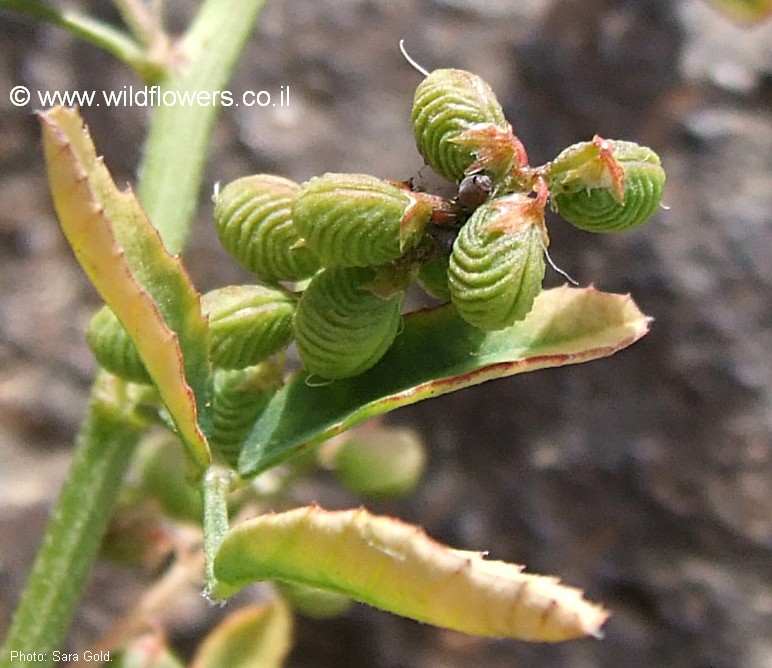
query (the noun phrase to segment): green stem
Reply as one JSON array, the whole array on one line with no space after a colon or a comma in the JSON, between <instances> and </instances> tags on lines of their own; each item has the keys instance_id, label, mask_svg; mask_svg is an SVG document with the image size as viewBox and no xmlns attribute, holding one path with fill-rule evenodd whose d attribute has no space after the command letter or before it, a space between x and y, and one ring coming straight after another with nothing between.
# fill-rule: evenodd
<instances>
[{"instance_id":1,"label":"green stem","mask_svg":"<svg viewBox=\"0 0 772 668\"><path fill-rule=\"evenodd\" d=\"M0 9L10 9L35 19L62 27L78 37L107 51L131 67L144 81L155 81L163 75L166 69L163 63L158 62L139 44L124 32L103 22L71 10L62 10L34 0L0 0Z\"/></svg>"},{"instance_id":2,"label":"green stem","mask_svg":"<svg viewBox=\"0 0 772 668\"><path fill-rule=\"evenodd\" d=\"M160 16L154 13L146 4L144 0L113 0L113 4L121 15L123 21L134 36L138 42L148 47L152 45L162 29L160 21Z\"/></svg>"},{"instance_id":3,"label":"green stem","mask_svg":"<svg viewBox=\"0 0 772 668\"><path fill-rule=\"evenodd\" d=\"M124 473L146 424L125 408L127 400L124 383L103 373L94 385L91 403L77 443L69 474L53 512L42 544L0 656L1 668L48 665L53 661L53 650L58 649L67 629L83 586L96 555ZM44 660L31 659L30 654Z\"/></svg>"},{"instance_id":4,"label":"green stem","mask_svg":"<svg viewBox=\"0 0 772 668\"><path fill-rule=\"evenodd\" d=\"M53 651L60 647L112 510L120 484L144 427L130 417L132 402L125 396L116 402L104 400L104 381L98 380L93 389L92 402L76 444L70 476L65 483L0 656L0 668L48 665L53 658ZM220 107L177 105L156 108L151 124L137 191L171 252L182 250L196 205L210 135ZM219 90L227 83L265 0L205 0L183 43L183 51L188 58L179 72L162 81L163 90ZM0 0L0 8L9 8L65 27L132 64L142 76L141 62L125 57L137 44L118 31L85 18L67 15L33 0ZM44 660L12 658L12 652L44 655Z\"/></svg>"},{"instance_id":5,"label":"green stem","mask_svg":"<svg viewBox=\"0 0 772 668\"><path fill-rule=\"evenodd\" d=\"M203 480L204 520L203 526L204 532L204 543L206 590L207 595L213 599L225 598L234 591L219 584L214 575L214 559L228 529L227 495L235 476L234 470L214 465L207 470Z\"/></svg>"},{"instance_id":6,"label":"green stem","mask_svg":"<svg viewBox=\"0 0 772 668\"><path fill-rule=\"evenodd\" d=\"M147 141L137 194L150 219L159 231L168 251L178 253L186 243L191 218L196 210L211 131L221 108L218 102L204 100L189 106L175 104L156 107ZM181 45L185 62L178 72L162 83L160 93L172 91L182 94L219 94L227 83L265 0L206 0Z\"/></svg>"}]
</instances>

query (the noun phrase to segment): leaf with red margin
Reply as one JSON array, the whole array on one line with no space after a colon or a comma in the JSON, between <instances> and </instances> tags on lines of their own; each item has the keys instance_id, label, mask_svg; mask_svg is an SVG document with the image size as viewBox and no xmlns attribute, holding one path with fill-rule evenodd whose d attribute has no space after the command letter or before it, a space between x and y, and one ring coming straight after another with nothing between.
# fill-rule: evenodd
<instances>
[{"instance_id":1,"label":"leaf with red margin","mask_svg":"<svg viewBox=\"0 0 772 668\"><path fill-rule=\"evenodd\" d=\"M97 156L89 134L76 110L57 107L39 114L50 187L60 224L80 264L104 300L116 314L135 344L194 462L203 469L211 459L206 437L198 424L207 425L210 375L208 326L201 312L199 297L179 259L170 255L132 192L118 190L101 158Z\"/></svg>"},{"instance_id":2,"label":"leaf with red margin","mask_svg":"<svg viewBox=\"0 0 772 668\"><path fill-rule=\"evenodd\" d=\"M244 476L253 476L298 453L306 447L320 442L366 419L412 403L494 379L539 369L583 362L608 356L632 344L648 331L648 318L643 315L629 296L599 292L592 287L580 289L564 287L543 291L537 298L532 311L525 320L503 330L487 333L465 324L450 305L406 315L403 330L378 364L361 375L320 386L309 384L301 373L275 394L247 439L239 461L239 471Z\"/></svg>"},{"instance_id":3,"label":"leaf with red margin","mask_svg":"<svg viewBox=\"0 0 772 668\"><path fill-rule=\"evenodd\" d=\"M239 523L228 532L219 549L214 566L217 579L237 589L259 580L274 579L304 584L344 594L352 599L422 622L472 635L538 642L558 642L589 636L597 636L609 613L601 606L586 600L580 590L560 583L557 578L523 572L523 566L484 559L484 553L457 550L431 539L422 529L387 516L372 515L366 509L329 511L314 505L279 513L270 513Z\"/></svg>"}]
</instances>

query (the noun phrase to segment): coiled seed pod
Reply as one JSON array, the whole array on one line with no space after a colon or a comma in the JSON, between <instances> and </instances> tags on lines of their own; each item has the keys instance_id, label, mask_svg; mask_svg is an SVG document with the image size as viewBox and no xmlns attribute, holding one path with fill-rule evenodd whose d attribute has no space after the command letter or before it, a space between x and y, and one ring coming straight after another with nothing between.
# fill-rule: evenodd
<instances>
[{"instance_id":1,"label":"coiled seed pod","mask_svg":"<svg viewBox=\"0 0 772 668\"><path fill-rule=\"evenodd\" d=\"M292 336L292 319L296 304L295 299L285 291L258 285L240 285L216 289L202 296L202 311L208 316L211 338L210 347L213 366L228 369L238 369L253 365L282 349L290 343Z\"/></svg>"},{"instance_id":2,"label":"coiled seed pod","mask_svg":"<svg viewBox=\"0 0 772 668\"><path fill-rule=\"evenodd\" d=\"M475 327L488 331L502 329L525 317L531 310L534 300L540 291L545 270L543 228L543 204L522 194L517 194L495 200L478 208L461 230L453 246L448 274L451 299L462 318Z\"/></svg>"},{"instance_id":3,"label":"coiled seed pod","mask_svg":"<svg viewBox=\"0 0 772 668\"><path fill-rule=\"evenodd\" d=\"M313 252L303 246L291 219L291 202L299 186L291 181L278 176L259 174L238 179L230 183L217 194L214 212L217 233L224 248L244 266L268 281L298 281L312 276L319 268L318 260Z\"/></svg>"},{"instance_id":4,"label":"coiled seed pod","mask_svg":"<svg viewBox=\"0 0 772 668\"><path fill-rule=\"evenodd\" d=\"M267 361L258 365L236 370L217 369L214 375L212 402L212 430L209 440L210 446L232 466L236 468L241 447L257 419L281 384L281 371L277 366Z\"/></svg>"},{"instance_id":5,"label":"coiled seed pod","mask_svg":"<svg viewBox=\"0 0 772 668\"><path fill-rule=\"evenodd\" d=\"M309 247L315 252L325 265L346 266L374 266L390 262L400 257L419 242L432 213L431 198L369 175L329 173L303 183L293 201L292 216L297 229Z\"/></svg>"},{"instance_id":6,"label":"coiled seed pod","mask_svg":"<svg viewBox=\"0 0 772 668\"><path fill-rule=\"evenodd\" d=\"M367 286L375 277L375 271L368 268L329 267L315 276L301 297L295 317L295 336L299 354L308 372L329 379L340 379L360 374L374 365L388 349L396 336L401 317L400 312L405 293L399 293L388 298L379 297L367 290Z\"/></svg>"},{"instance_id":7,"label":"coiled seed pod","mask_svg":"<svg viewBox=\"0 0 772 668\"><path fill-rule=\"evenodd\" d=\"M563 218L578 228L593 232L620 232L640 226L652 216L660 204L665 182L665 173L661 166L659 157L649 148L632 142L605 140L596 137L593 143L587 142L570 147L562 152L552 164L550 172L550 187L554 206ZM580 157L593 154L589 147L598 147L593 157L583 163Z\"/></svg>"},{"instance_id":8,"label":"coiled seed pod","mask_svg":"<svg viewBox=\"0 0 772 668\"><path fill-rule=\"evenodd\" d=\"M494 92L482 78L467 71L454 69L438 69L430 73L418 86L415 93L412 114L413 129L417 147L426 162L436 173L457 184L470 172L485 169L499 178L511 169L514 161L525 160L521 144L514 137Z\"/></svg>"},{"instance_id":9,"label":"coiled seed pod","mask_svg":"<svg viewBox=\"0 0 772 668\"><path fill-rule=\"evenodd\" d=\"M151 384L152 380L144 365L137 349L126 330L112 310L104 305L92 318L87 328L86 335L88 344L100 365L110 372L128 381L146 384Z\"/></svg>"}]
</instances>

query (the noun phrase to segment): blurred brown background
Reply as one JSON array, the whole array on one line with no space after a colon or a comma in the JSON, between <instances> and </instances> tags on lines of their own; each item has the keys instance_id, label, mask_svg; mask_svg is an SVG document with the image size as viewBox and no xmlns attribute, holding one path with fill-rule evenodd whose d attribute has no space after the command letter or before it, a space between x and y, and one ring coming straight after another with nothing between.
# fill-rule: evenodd
<instances>
[{"instance_id":1,"label":"blurred brown background","mask_svg":"<svg viewBox=\"0 0 772 668\"><path fill-rule=\"evenodd\" d=\"M291 88L289 108L225 109L216 132L201 209L186 260L200 290L250 278L219 250L211 227L211 184L251 172L272 171L299 181L325 171L357 171L406 180L421 167L408 123L413 91L420 78L398 53L399 39L426 68L459 67L477 72L492 84L535 165L594 133L649 144L661 155L668 174L667 205L647 227L620 236L583 234L557 219L550 226L552 258L580 282L632 295L655 320L649 337L610 360L501 380L398 411L389 419L418 427L428 443L432 465L421 488L404 502L370 506L421 524L436 538L557 575L612 608L605 639L549 646L469 639L359 607L340 621L302 621L290 668L504 667L631 668L772 668L772 24L743 29L698 0L369 0L269 0L234 81L232 91ZM59 31L0 14L0 628L4 628L66 467L94 367L81 332L99 302L62 240L48 198L36 121L28 108L13 108L6 93L17 83L38 89L119 89L137 81L109 56ZM96 142L119 183L132 181L141 150L145 109L84 108ZM70 640L81 649L134 599L134 574L100 565ZM206 627L207 608L191 604L173 628L175 642L192 644ZM328 505L356 505L321 479L301 492ZM171 24L182 24L190 3L170 2ZM91 2L93 12L112 20L105 3Z\"/></svg>"}]
</instances>

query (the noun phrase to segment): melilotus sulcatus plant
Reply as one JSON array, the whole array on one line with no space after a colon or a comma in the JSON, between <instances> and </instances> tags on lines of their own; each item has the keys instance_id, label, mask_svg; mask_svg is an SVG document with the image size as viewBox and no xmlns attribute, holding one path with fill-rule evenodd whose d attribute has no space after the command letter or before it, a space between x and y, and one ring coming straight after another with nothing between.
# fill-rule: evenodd
<instances>
[{"instance_id":1,"label":"melilotus sulcatus plant","mask_svg":"<svg viewBox=\"0 0 772 668\"><path fill-rule=\"evenodd\" d=\"M121 481L136 450L139 481L122 496L116 517L138 517L127 509L142 507L140 531L108 532L104 549L128 560L159 554L141 537L175 519L198 522L194 538L166 542L168 566L159 590L196 572L209 599L223 601L252 581L276 582L262 604L237 609L207 637L194 660L194 666L281 666L291 644L291 607L321 615L341 610L349 598L430 624L480 636L554 642L599 635L608 612L556 578L524 573L520 566L485 559L483 553L452 549L431 539L422 529L363 509L328 511L314 505L292 509L288 488L314 459L338 471L342 481L366 496L407 492L420 474L424 456L411 434L381 425L358 428L348 441L342 432L403 405L503 376L608 356L645 335L648 321L629 297L576 286L542 290L549 240L544 214L548 206L581 230L616 233L642 225L658 208L666 176L654 151L630 142L596 137L567 148L544 165L532 166L490 86L476 74L456 69L420 70L411 119L422 161L453 185L449 197L427 192L408 181L388 181L364 174L326 173L301 184L270 174L247 175L215 190L214 224L224 248L255 276L254 283L197 293L178 254L183 247L216 109L173 105L155 110L135 195L117 188L75 109L55 108L39 114L51 192L60 223L75 255L106 303L88 326L87 338L100 367L70 473L3 648L2 666L50 663L63 640L83 582L115 507ZM139 3L116 1L132 34L37 3L4 1L0 4L58 23L111 50L165 91L223 88L262 3L254 0L209 0L203 3L184 37L173 42L161 28L160 16ZM167 649L147 649L141 616L151 610L150 595L106 645L130 665L182 665ZM415 282L445 304L405 314L405 293ZM301 367L285 352L293 344Z\"/></svg>"}]
</instances>

